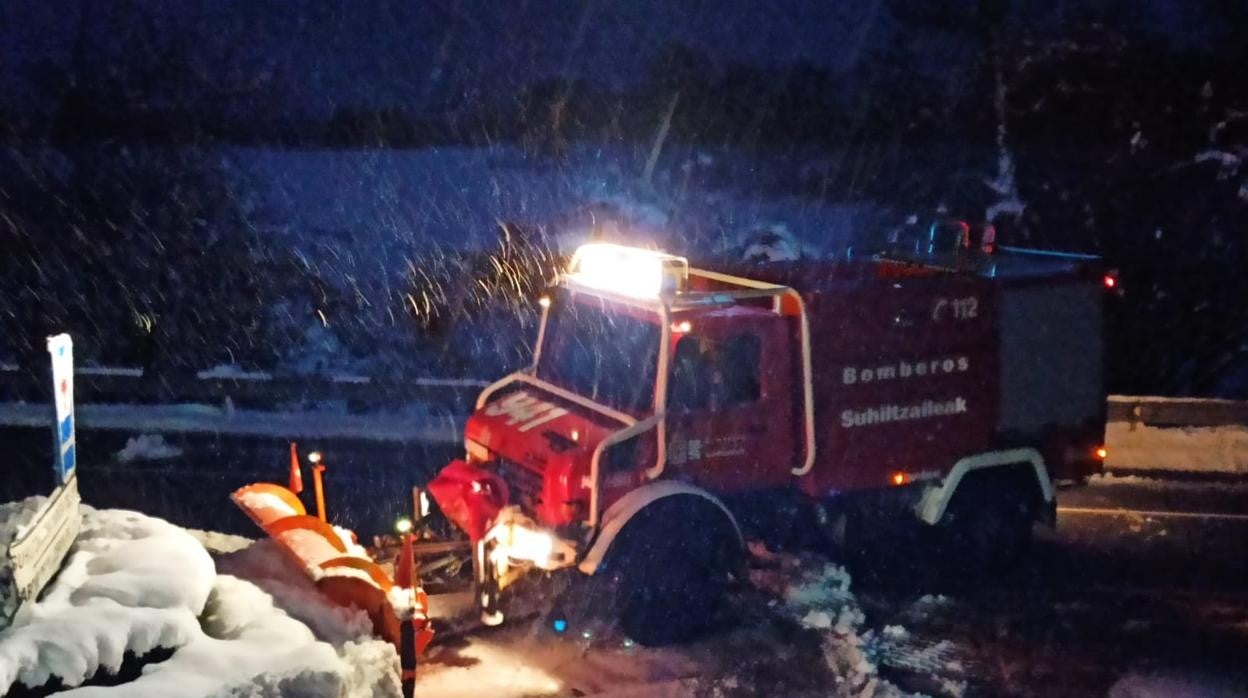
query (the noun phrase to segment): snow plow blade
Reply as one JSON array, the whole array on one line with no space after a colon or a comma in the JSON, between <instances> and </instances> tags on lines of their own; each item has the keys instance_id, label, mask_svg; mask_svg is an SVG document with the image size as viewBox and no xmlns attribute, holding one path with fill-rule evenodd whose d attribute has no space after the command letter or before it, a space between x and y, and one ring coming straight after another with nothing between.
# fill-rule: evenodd
<instances>
[{"instance_id":1,"label":"snow plow blade","mask_svg":"<svg viewBox=\"0 0 1248 698\"><path fill-rule=\"evenodd\" d=\"M399 587L356 541L351 531L333 526L315 516L308 515L302 503L293 492L277 484L257 483L240 488L231 494L231 499L250 518L312 579L319 591L337 605L356 608L365 612L371 620L376 635L394 645L402 656L405 652L419 655L432 639L433 632L428 623L426 596L420 588ZM411 631L404 632L404 623L410 623Z\"/></svg>"}]
</instances>

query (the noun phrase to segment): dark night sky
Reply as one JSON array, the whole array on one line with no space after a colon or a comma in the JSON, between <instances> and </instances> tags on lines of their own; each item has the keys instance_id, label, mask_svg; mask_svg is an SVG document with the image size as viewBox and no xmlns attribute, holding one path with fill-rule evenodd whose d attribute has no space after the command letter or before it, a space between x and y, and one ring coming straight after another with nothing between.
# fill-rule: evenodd
<instances>
[{"instance_id":1,"label":"dark night sky","mask_svg":"<svg viewBox=\"0 0 1248 698\"><path fill-rule=\"evenodd\" d=\"M281 3L219 0L149 0L136 2L72 0L16 0L0 6L0 111L39 111L55 90L39 83L48 66L67 66L78 34L85 34L83 56L93 69L105 69L143 57L153 37L189 47L202 82L239 98L241 108L258 93L279 111L319 115L338 105L419 105L509 94L538 79L559 75L587 78L612 87L637 79L654 52L673 41L703 49L721 65L735 60L760 65L786 65L800 59L838 71L850 71L877 51L903 41L922 58L918 67L938 74L967 57L956 39L933 31L918 35L900 30L883 0L639 0L585 3L559 0L465 1L440 0L361 2L354 0L291 0ZM1061 27L1064 20L1104 6L1117 6L1137 29L1190 43L1216 34L1184 0L1101 0L1090 2L1015 0L1014 18ZM137 17L148 17L155 32L146 32Z\"/></svg>"}]
</instances>

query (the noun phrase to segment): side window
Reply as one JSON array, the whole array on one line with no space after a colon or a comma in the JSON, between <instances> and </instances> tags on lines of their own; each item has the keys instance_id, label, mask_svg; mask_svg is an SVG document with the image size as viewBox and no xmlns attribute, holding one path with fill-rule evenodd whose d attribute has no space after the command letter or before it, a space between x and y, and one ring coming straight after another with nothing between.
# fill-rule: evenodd
<instances>
[{"instance_id":1,"label":"side window","mask_svg":"<svg viewBox=\"0 0 1248 698\"><path fill-rule=\"evenodd\" d=\"M675 411L715 410L756 402L760 396L761 341L756 334L744 333L723 340L710 340L687 336L679 340L673 354L671 379L669 383L668 408Z\"/></svg>"},{"instance_id":2,"label":"side window","mask_svg":"<svg viewBox=\"0 0 1248 698\"><path fill-rule=\"evenodd\" d=\"M673 353L672 364L672 377L669 383L668 402L668 410L687 411L704 409L707 405L710 383L702 347L698 339L692 336L685 336L679 340Z\"/></svg>"},{"instance_id":3,"label":"side window","mask_svg":"<svg viewBox=\"0 0 1248 698\"><path fill-rule=\"evenodd\" d=\"M748 404L757 401L760 396L761 342L757 335L744 333L730 338L721 344L718 366L720 402L723 406L730 406Z\"/></svg>"}]
</instances>

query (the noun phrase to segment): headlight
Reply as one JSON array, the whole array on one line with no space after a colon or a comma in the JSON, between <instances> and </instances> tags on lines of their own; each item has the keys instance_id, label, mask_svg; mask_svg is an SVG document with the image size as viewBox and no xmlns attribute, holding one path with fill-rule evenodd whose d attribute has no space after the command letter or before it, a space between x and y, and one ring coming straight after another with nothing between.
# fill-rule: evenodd
<instances>
[{"instance_id":1,"label":"headlight","mask_svg":"<svg viewBox=\"0 0 1248 698\"><path fill-rule=\"evenodd\" d=\"M543 565L551 558L554 546L554 540L550 534L510 525L503 539L509 557L513 559L528 561Z\"/></svg>"},{"instance_id":2,"label":"headlight","mask_svg":"<svg viewBox=\"0 0 1248 698\"><path fill-rule=\"evenodd\" d=\"M570 542L560 539L521 514L513 506L503 509L494 526L486 533L485 540L494 544L489 558L501 574L516 564L531 563L537 568L550 571L573 564L576 557L575 547Z\"/></svg>"}]
</instances>

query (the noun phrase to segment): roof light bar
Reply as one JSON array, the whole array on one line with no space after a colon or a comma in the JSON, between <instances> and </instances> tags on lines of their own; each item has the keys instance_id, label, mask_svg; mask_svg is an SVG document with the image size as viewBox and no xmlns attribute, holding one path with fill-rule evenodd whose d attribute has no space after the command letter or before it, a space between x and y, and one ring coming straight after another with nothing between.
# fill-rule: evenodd
<instances>
[{"instance_id":1,"label":"roof light bar","mask_svg":"<svg viewBox=\"0 0 1248 698\"><path fill-rule=\"evenodd\" d=\"M684 292L688 276L688 263L685 258L654 251L606 243L589 243L578 248L571 261L567 277L580 285L629 297L652 298Z\"/></svg>"}]
</instances>

